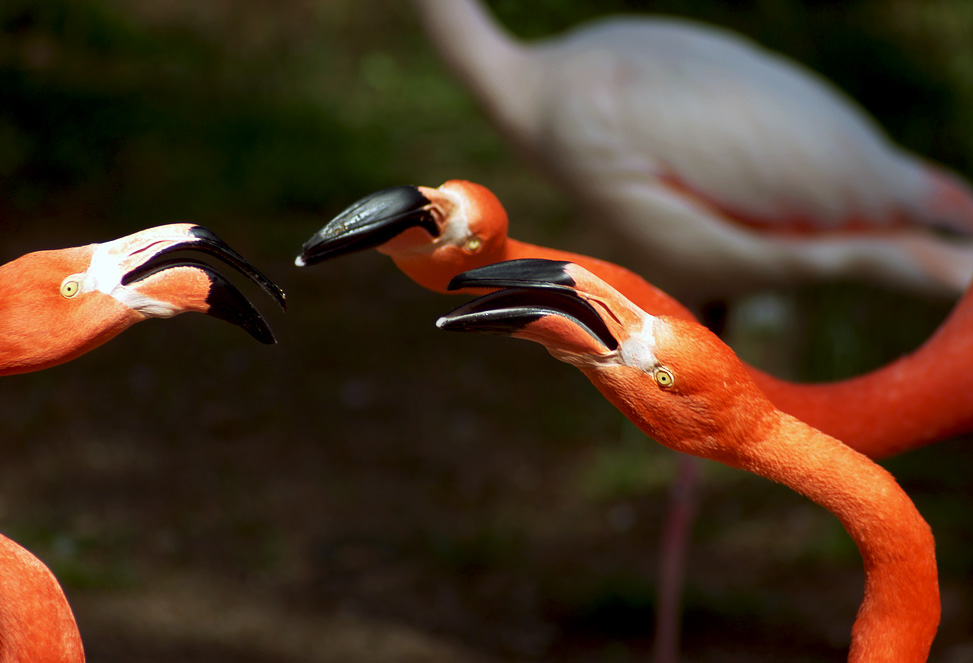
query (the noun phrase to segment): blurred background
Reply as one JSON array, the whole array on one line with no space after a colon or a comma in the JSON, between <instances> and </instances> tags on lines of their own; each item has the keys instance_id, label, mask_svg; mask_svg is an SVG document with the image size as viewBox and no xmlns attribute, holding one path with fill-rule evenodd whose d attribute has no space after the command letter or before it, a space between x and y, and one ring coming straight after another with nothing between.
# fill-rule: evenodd
<instances>
[{"instance_id":1,"label":"blurred background","mask_svg":"<svg viewBox=\"0 0 973 663\"><path fill-rule=\"evenodd\" d=\"M73 602L90 661L646 661L651 643L659 528L675 457L637 432L577 372L530 343L438 332L432 322L459 301L423 291L374 251L299 271L292 262L302 242L344 206L380 187L466 178L491 186L509 209L513 236L639 266L591 224L574 217L562 195L510 151L428 45L408 3L396 0L5 0L0 9L0 262L33 250L98 242L156 224L190 220L212 228L289 293L286 317L258 292L247 290L277 331L278 346L260 347L239 330L198 315L139 325L99 350L51 371L0 379L0 529L49 563ZM967 0L657 0L495 0L487 3L503 23L523 38L543 37L605 13L649 11L697 18L741 31L826 75L870 110L896 141L973 177L973 9ZM842 661L862 589L861 557L837 521L824 510L765 480L710 463L689 563L683 647L690 661ZM760 353L778 372L803 379L833 379L866 371L918 346L943 319L951 306L849 284L830 284L788 294L788 330L752 328L735 340L741 353ZM972 445L958 438L887 462L937 534L944 614L931 661L973 661Z\"/></svg>"}]
</instances>

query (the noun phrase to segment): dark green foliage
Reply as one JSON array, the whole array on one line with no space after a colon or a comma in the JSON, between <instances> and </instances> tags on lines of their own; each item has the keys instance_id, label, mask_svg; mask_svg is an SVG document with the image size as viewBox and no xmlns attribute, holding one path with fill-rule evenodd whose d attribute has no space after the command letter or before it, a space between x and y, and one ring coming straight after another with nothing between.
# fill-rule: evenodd
<instances>
[{"instance_id":1,"label":"dark green foliage","mask_svg":"<svg viewBox=\"0 0 973 663\"><path fill-rule=\"evenodd\" d=\"M62 197L75 199L80 195L98 217L156 220L238 210L259 211L316 209L354 186L377 186L376 165L384 162L386 145L378 128L352 128L337 118L332 107L314 100L306 89L294 89L286 76L289 56L276 51L253 59L235 60L225 47L183 27L154 28L130 24L95 0L88 2L54 2L5 10L0 23L12 45L13 56L0 61L0 193L6 204L26 214L42 212ZM284 66L284 73L274 74L274 65Z\"/></svg>"}]
</instances>

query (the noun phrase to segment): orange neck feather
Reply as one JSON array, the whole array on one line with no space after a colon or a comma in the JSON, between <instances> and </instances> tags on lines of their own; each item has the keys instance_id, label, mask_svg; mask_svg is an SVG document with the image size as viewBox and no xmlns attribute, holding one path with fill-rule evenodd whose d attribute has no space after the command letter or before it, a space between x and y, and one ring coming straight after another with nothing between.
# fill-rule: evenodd
<instances>
[{"instance_id":1,"label":"orange neck feather","mask_svg":"<svg viewBox=\"0 0 973 663\"><path fill-rule=\"evenodd\" d=\"M80 635L72 613L62 589L46 566L27 551L6 537L0 536L0 595L3 601L0 605L0 663L27 661L57 661L67 663L81 663L85 660Z\"/></svg>"},{"instance_id":2,"label":"orange neck feather","mask_svg":"<svg viewBox=\"0 0 973 663\"><path fill-rule=\"evenodd\" d=\"M967 368L973 352L973 294L972 288L936 334L917 351L871 373L839 382L822 384L801 384L781 380L750 366L746 367L751 376L777 408L841 440L849 446L873 458L887 457L973 428L973 372ZM519 258L543 258L575 262L600 277L648 313L695 320L695 316L677 301L636 274L615 264L582 255L529 244L508 238L496 252L474 258L457 253L445 259L424 254L395 257L396 264L417 283L431 290L445 293L448 281L459 272L490 263ZM896 412L894 419L887 415Z\"/></svg>"},{"instance_id":3,"label":"orange neck feather","mask_svg":"<svg viewBox=\"0 0 973 663\"><path fill-rule=\"evenodd\" d=\"M849 663L925 663L939 623L940 609L934 542L930 528L889 473L839 441L773 408L752 384L733 388L734 403L725 405L702 430L695 412L681 412L670 403L653 405L652 398L659 390L633 370L617 369L581 369L609 401L648 434L667 447L743 469L785 485L828 509L840 520L862 553L865 573L865 594L852 631Z\"/></svg>"}]
</instances>

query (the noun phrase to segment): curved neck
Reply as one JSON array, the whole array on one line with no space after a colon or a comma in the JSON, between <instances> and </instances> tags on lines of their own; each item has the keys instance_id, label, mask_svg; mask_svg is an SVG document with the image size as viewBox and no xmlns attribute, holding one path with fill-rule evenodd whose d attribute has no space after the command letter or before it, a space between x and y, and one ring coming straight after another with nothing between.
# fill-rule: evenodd
<instances>
[{"instance_id":1,"label":"curved neck","mask_svg":"<svg viewBox=\"0 0 973 663\"><path fill-rule=\"evenodd\" d=\"M872 458L882 458L925 445L948 436L973 429L973 371L968 370L969 358L973 357L973 291L972 287L936 333L918 350L868 374L837 382L816 384L802 384L782 380L750 366L746 367L751 377L777 408L836 438ZM492 262L529 257L571 261L581 265L613 286L640 308L653 315L666 315L691 320L696 319L686 307L633 272L612 263L587 256L540 246L508 238L499 253L476 260L464 259L448 264L431 262L426 254L393 257L400 269L423 287L445 294L448 281L458 273Z\"/></svg>"},{"instance_id":2,"label":"curved neck","mask_svg":"<svg viewBox=\"0 0 973 663\"><path fill-rule=\"evenodd\" d=\"M763 438L752 444L741 445L741 454L731 464L784 484L831 511L841 522L855 542L863 558L865 574L864 597L853 628L849 661L856 663L925 663L940 620L940 604L933 535L909 498L889 473L838 441L783 413L777 413L778 421Z\"/></svg>"},{"instance_id":3,"label":"curved neck","mask_svg":"<svg viewBox=\"0 0 973 663\"><path fill-rule=\"evenodd\" d=\"M516 140L521 140L532 134L529 127L537 113L530 112L535 102L534 91L539 78L535 64L527 47L514 40L504 28L500 26L479 0L413 0L422 24L442 57L454 72L469 88L498 124Z\"/></svg>"},{"instance_id":4,"label":"curved neck","mask_svg":"<svg viewBox=\"0 0 973 663\"><path fill-rule=\"evenodd\" d=\"M871 458L883 458L973 429L973 371L969 371L969 361L973 356L973 290L972 286L944 323L916 352L902 357L879 369L858 377L830 383L804 384L784 381L746 364L749 374L777 409L787 413L838 439ZM541 257L577 262L610 284L643 310L654 315L669 315L695 321L693 314L674 299L636 274L617 265L585 256L539 247L508 239L510 257Z\"/></svg>"},{"instance_id":5,"label":"curved neck","mask_svg":"<svg viewBox=\"0 0 973 663\"><path fill-rule=\"evenodd\" d=\"M829 510L840 520L862 554L865 574L865 594L853 627L849 663L925 663L940 620L940 604L933 535L930 529L893 477L866 457L792 417L771 408L755 391L739 390L733 411L751 414L717 421L709 431L685 430L667 417L660 418L645 401L643 384L632 382L625 374L597 368L581 369L610 402L645 432L669 448L718 461L783 484Z\"/></svg>"},{"instance_id":6,"label":"curved neck","mask_svg":"<svg viewBox=\"0 0 973 663\"><path fill-rule=\"evenodd\" d=\"M666 315L696 322L695 316L684 306L667 294L633 272L610 262L584 255L537 246L510 238L506 242L507 247L505 260L520 258L542 258L572 262L578 264L605 281L627 297L640 308L653 315Z\"/></svg>"},{"instance_id":7,"label":"curved neck","mask_svg":"<svg viewBox=\"0 0 973 663\"><path fill-rule=\"evenodd\" d=\"M919 349L867 374L837 382L821 384L797 384L784 381L751 368L751 376L776 407L841 440L849 446L873 458L883 458L973 429L973 374L968 367L973 354L973 289L969 289L943 324Z\"/></svg>"},{"instance_id":8,"label":"curved neck","mask_svg":"<svg viewBox=\"0 0 973 663\"><path fill-rule=\"evenodd\" d=\"M93 301L83 308L54 311L39 307L10 314L0 301L0 376L38 371L68 362L104 344L135 323L145 319L143 315L123 305L112 297L97 292L87 296Z\"/></svg>"},{"instance_id":9,"label":"curved neck","mask_svg":"<svg viewBox=\"0 0 973 663\"><path fill-rule=\"evenodd\" d=\"M84 657L80 635L70 607L58 583L46 566L30 553L9 539L0 535L0 661L62 661L66 663L83 663Z\"/></svg>"}]
</instances>

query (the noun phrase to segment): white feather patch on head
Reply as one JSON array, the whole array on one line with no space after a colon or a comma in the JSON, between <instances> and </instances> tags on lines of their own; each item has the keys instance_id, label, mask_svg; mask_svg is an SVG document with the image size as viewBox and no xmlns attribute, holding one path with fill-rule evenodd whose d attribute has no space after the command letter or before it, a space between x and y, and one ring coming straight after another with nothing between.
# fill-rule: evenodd
<instances>
[{"instance_id":1,"label":"white feather patch on head","mask_svg":"<svg viewBox=\"0 0 973 663\"><path fill-rule=\"evenodd\" d=\"M656 343L655 326L661 322L654 316L643 312L641 316L641 325L639 329L629 329L629 336L621 342L616 354L620 365L641 369L647 371L651 370L658 366L659 362L655 353Z\"/></svg>"},{"instance_id":2,"label":"white feather patch on head","mask_svg":"<svg viewBox=\"0 0 973 663\"><path fill-rule=\"evenodd\" d=\"M435 244L446 244L458 246L464 245L471 235L470 224L470 217L466 197L457 195L453 192L438 190L441 194L448 197L453 206L453 210L443 228L441 236L436 240Z\"/></svg>"},{"instance_id":3,"label":"white feather patch on head","mask_svg":"<svg viewBox=\"0 0 973 663\"><path fill-rule=\"evenodd\" d=\"M109 295L114 295L114 291L120 286L123 274L119 259L111 254L113 242L107 242L95 246L88 269L83 273L82 288L83 292L99 291Z\"/></svg>"},{"instance_id":4,"label":"white feather patch on head","mask_svg":"<svg viewBox=\"0 0 973 663\"><path fill-rule=\"evenodd\" d=\"M116 299L126 306L149 317L171 317L178 313L172 304L149 297L132 288L122 286L122 280L127 269L123 267L123 261L118 253L119 243L128 238L96 245L88 269L80 276L81 292L99 291Z\"/></svg>"},{"instance_id":5,"label":"white feather patch on head","mask_svg":"<svg viewBox=\"0 0 973 663\"><path fill-rule=\"evenodd\" d=\"M650 372L660 364L655 354L655 342L654 325L659 324L657 317L641 312L639 325L626 328L628 336L620 342L616 350L602 354L578 353L549 347L549 351L555 358L580 368L594 368L616 366L624 366Z\"/></svg>"}]
</instances>

